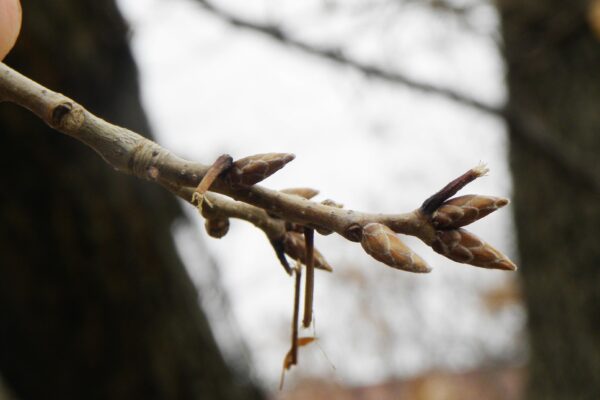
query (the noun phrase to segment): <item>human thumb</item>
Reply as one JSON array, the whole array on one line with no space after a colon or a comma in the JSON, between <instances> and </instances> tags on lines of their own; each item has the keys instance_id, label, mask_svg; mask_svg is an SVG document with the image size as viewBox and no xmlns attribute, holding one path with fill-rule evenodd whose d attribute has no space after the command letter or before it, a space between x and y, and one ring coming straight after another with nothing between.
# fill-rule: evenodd
<instances>
[{"instance_id":1,"label":"human thumb","mask_svg":"<svg viewBox=\"0 0 600 400\"><path fill-rule=\"evenodd\" d=\"M19 0L0 0L0 60L2 60L14 45L19 33L21 25L21 6Z\"/></svg>"}]
</instances>

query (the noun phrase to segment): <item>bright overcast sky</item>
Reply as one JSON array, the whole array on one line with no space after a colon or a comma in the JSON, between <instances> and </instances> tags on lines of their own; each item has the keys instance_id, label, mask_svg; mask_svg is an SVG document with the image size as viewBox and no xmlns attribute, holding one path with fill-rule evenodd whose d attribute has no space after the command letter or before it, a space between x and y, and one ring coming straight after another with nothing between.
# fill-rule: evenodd
<instances>
[{"instance_id":1,"label":"bright overcast sky","mask_svg":"<svg viewBox=\"0 0 600 400\"><path fill-rule=\"evenodd\" d=\"M274 189L305 185L321 190L320 199L331 198L353 209L378 212L402 212L411 210L448 181L483 160L491 169L490 175L469 186L464 193L510 196L505 127L499 120L445 100L365 77L361 74L282 46L270 39L225 25L189 0L119 0L121 7L132 26L132 45L140 67L143 99L158 142L185 157L209 163L224 152L236 158L263 152L294 152L298 158L263 184ZM416 240L406 240L434 269L431 274L416 276L393 270L373 260L356 244L334 236L316 236L316 244L336 270L333 274L317 274L315 307L318 341L329 362L317 346L302 348L300 365L289 374L289 381L305 376L327 376L345 383L364 384L436 367L467 368L518 351L524 313L518 305L490 313L481 299L482 294L513 278L509 274L456 264L436 254ZM240 16L268 21L282 21L296 35L318 43L340 44L352 54L428 82L451 87L490 103L501 104L504 94L501 62L490 34L496 30L496 17L488 6L474 13L471 31L413 5L393 9L377 6L369 13L334 16L319 11L319 1L248 2L231 0L221 3ZM204 234L201 218L188 206L193 225L175 229L179 248L202 292L217 333L225 337L229 328L208 294L212 279L219 279L226 290L236 328L248 346L258 376L270 386L276 384L288 344L293 282L282 270L263 234L245 222L233 222L229 234L219 241ZM511 237L511 206L475 224L471 230L514 258ZM206 266L205 255L216 262L218 273Z\"/></svg>"}]
</instances>

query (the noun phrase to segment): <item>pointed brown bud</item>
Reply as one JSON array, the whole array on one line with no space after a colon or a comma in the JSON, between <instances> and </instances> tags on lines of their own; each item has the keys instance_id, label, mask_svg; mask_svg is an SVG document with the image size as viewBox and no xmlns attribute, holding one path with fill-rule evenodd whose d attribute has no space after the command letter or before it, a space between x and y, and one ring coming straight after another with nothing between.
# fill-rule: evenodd
<instances>
[{"instance_id":1,"label":"pointed brown bud","mask_svg":"<svg viewBox=\"0 0 600 400\"><path fill-rule=\"evenodd\" d=\"M464 263L485 268L508 270L517 270L516 265L502 253L467 230L461 229L455 229L446 231L436 231L436 238L432 244L432 248L437 252L459 263Z\"/></svg>"},{"instance_id":2,"label":"pointed brown bud","mask_svg":"<svg viewBox=\"0 0 600 400\"><path fill-rule=\"evenodd\" d=\"M220 218L209 218L205 220L205 229L208 234L212 237L217 238L221 238L226 235L229 229L230 223L228 218L224 218L218 217Z\"/></svg>"},{"instance_id":3,"label":"pointed brown bud","mask_svg":"<svg viewBox=\"0 0 600 400\"><path fill-rule=\"evenodd\" d=\"M224 180L234 186L241 187L249 187L265 179L283 167L295 158L295 155L287 153L268 153L264 154L259 154L243 158L235 161L230 169L225 172Z\"/></svg>"},{"instance_id":4,"label":"pointed brown bud","mask_svg":"<svg viewBox=\"0 0 600 400\"><path fill-rule=\"evenodd\" d=\"M444 203L433 213L432 222L435 228L442 229L458 228L470 224L479 219L508 204L509 200L505 198L476 195L466 195L453 198Z\"/></svg>"},{"instance_id":5,"label":"pointed brown bud","mask_svg":"<svg viewBox=\"0 0 600 400\"><path fill-rule=\"evenodd\" d=\"M448 199L454 195L465 186L474 180L485 175L489 170L484 164L480 164L452 181L439 191L425 200L420 209L426 215L431 215L437 209Z\"/></svg>"},{"instance_id":6,"label":"pointed brown bud","mask_svg":"<svg viewBox=\"0 0 600 400\"><path fill-rule=\"evenodd\" d=\"M400 240L391 229L384 225L379 223L369 223L363 227L362 234L361 245L367 253L377 260L384 263L393 268L404 270L409 272L424 273L430 272L431 270L422 258L417 255Z\"/></svg>"},{"instance_id":7,"label":"pointed brown bud","mask_svg":"<svg viewBox=\"0 0 600 400\"><path fill-rule=\"evenodd\" d=\"M315 189L309 188L287 188L289 189L284 189L280 191L287 194L296 195L302 197L306 199L310 199L314 197L319 194L319 191Z\"/></svg>"},{"instance_id":8,"label":"pointed brown bud","mask_svg":"<svg viewBox=\"0 0 600 400\"><path fill-rule=\"evenodd\" d=\"M299 260L306 265L306 250L304 236L296 232L287 232L284 237L284 245L285 253L295 260ZM333 271L332 267L329 265L320 252L314 249L314 267L320 269L325 270L330 272Z\"/></svg>"}]
</instances>

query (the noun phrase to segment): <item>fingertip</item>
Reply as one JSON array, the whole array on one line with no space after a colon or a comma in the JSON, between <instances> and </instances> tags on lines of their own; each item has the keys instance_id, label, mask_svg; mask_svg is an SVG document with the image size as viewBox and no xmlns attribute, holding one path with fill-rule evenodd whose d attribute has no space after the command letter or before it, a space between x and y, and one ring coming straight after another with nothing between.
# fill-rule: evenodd
<instances>
[{"instance_id":1,"label":"fingertip","mask_svg":"<svg viewBox=\"0 0 600 400\"><path fill-rule=\"evenodd\" d=\"M22 9L19 0L0 0L0 61L5 57L15 44L21 28L22 14Z\"/></svg>"}]
</instances>

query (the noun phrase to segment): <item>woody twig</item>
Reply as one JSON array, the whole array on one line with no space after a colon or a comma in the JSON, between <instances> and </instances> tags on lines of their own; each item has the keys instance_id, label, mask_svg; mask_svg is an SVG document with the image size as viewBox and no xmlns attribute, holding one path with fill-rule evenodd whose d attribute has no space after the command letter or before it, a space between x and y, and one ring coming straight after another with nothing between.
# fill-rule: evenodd
<instances>
[{"instance_id":1,"label":"woody twig","mask_svg":"<svg viewBox=\"0 0 600 400\"><path fill-rule=\"evenodd\" d=\"M272 190L256 184L282 168L295 158L291 153L266 153L245 157L235 161L227 155L222 156L211 166L182 159L166 149L134 132L102 120L71 99L44 87L0 62L0 102L12 102L30 110L51 127L84 143L93 149L111 166L118 171L156 182L186 201L197 206L205 219L208 234L219 239L229 231L229 218L236 218L249 221L265 233L285 271L292 276L293 271L286 257L307 265L303 326L308 327L312 321L314 281L314 268L331 271L331 267L314 247L314 231L324 234L337 233L350 241L360 242L365 252L377 260L393 268L414 273L426 273L432 271L425 261L403 243L397 234L416 236L437 252L454 261L491 269L516 270L516 266L503 254L468 231L463 227L508 204L508 199L479 195L453 196L466 185L487 172L485 166L478 166L461 175L423 202L421 206L410 212L395 214L377 214L345 209L333 201L314 202L310 199L318 192L311 189ZM293 334L290 364L286 356L285 368L297 362L297 347L313 342L315 338L298 338L297 329ZM298 321L299 265L296 274L294 320Z\"/></svg>"},{"instance_id":2,"label":"woody twig","mask_svg":"<svg viewBox=\"0 0 600 400\"><path fill-rule=\"evenodd\" d=\"M467 179L458 178L459 185L450 184L451 189L438 193L414 211L400 214L376 214L344 209L315 202L297 195L271 190L256 184L281 168L295 157L291 154L268 153L243 158L234 162L226 172L215 179L210 186L211 190L224 194L238 201L229 208L229 213L240 214L244 212L231 208L242 207L240 202L257 207L286 222L319 230L335 232L349 240L373 244L378 240L385 240L386 235L372 235L373 226L368 224L381 224L394 232L418 237L436 251L456 261L488 268L515 269L514 264L499 252L461 228L466 220L442 227L439 223L445 213L444 200L469 181L481 175L481 166L466 172ZM185 160L136 133L109 123L92 114L73 100L40 85L0 62L0 101L9 101L27 108L53 128L88 145L116 170L158 183L176 192L192 187L196 188L211 168L203 164ZM274 239L283 243L287 253L297 251L297 258L305 259L305 251L288 229L284 235ZM464 205L445 204L465 210L482 207L482 203L477 200ZM389 248L384 247L370 252L375 258L382 259ZM508 201L502 200L494 203L494 209L503 206ZM478 213L478 217L484 216L489 210L485 212ZM363 232L368 233L368 238L363 240ZM373 252L379 252L377 258Z\"/></svg>"}]
</instances>

